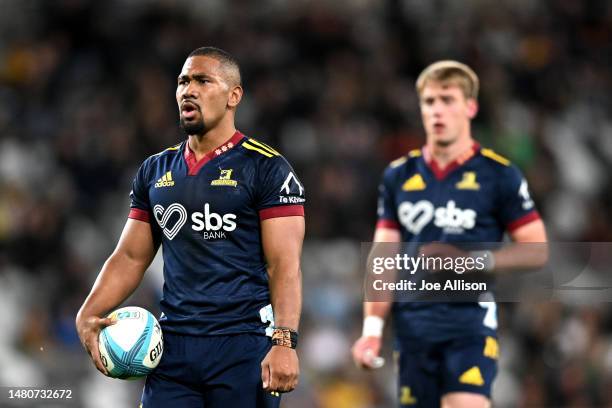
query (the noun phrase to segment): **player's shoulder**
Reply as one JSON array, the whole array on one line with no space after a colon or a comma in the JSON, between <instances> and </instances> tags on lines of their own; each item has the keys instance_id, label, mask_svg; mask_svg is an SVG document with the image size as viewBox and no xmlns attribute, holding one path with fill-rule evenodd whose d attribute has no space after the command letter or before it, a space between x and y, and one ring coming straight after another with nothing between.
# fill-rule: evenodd
<instances>
[{"instance_id":1,"label":"player's shoulder","mask_svg":"<svg viewBox=\"0 0 612 408\"><path fill-rule=\"evenodd\" d=\"M243 150L244 154L251 159L253 164L258 168L268 169L281 168L290 168L291 166L287 159L275 148L255 138L245 136L240 146Z\"/></svg>"},{"instance_id":2,"label":"player's shoulder","mask_svg":"<svg viewBox=\"0 0 612 408\"><path fill-rule=\"evenodd\" d=\"M177 154L181 154L184 141L175 145L168 147L161 151L151 155L145 160L144 164L149 164L162 158L170 156L174 156Z\"/></svg>"},{"instance_id":3,"label":"player's shoulder","mask_svg":"<svg viewBox=\"0 0 612 408\"><path fill-rule=\"evenodd\" d=\"M502 155L489 148L483 147L479 149L478 153L482 158L481 164L490 172L499 177L500 183L509 179L515 180L513 179L523 178L522 173L518 166Z\"/></svg>"},{"instance_id":4,"label":"player's shoulder","mask_svg":"<svg viewBox=\"0 0 612 408\"><path fill-rule=\"evenodd\" d=\"M146 175L152 175L154 172L154 168L156 164L161 160L170 156L174 157L176 154L180 154L183 150L182 149L184 142L175 145L167 148L161 151L156 153L149 156L141 163L140 167L139 172Z\"/></svg>"},{"instance_id":5,"label":"player's shoulder","mask_svg":"<svg viewBox=\"0 0 612 408\"><path fill-rule=\"evenodd\" d=\"M490 166L495 167L505 168L514 166L509 159L498 153L492 149L485 147L481 147L478 151L479 155L484 158L483 162Z\"/></svg>"},{"instance_id":6,"label":"player's shoulder","mask_svg":"<svg viewBox=\"0 0 612 408\"><path fill-rule=\"evenodd\" d=\"M241 146L250 156L259 160L273 159L278 157L282 157L281 153L271 146L257 139L250 137L245 136Z\"/></svg>"},{"instance_id":7,"label":"player's shoulder","mask_svg":"<svg viewBox=\"0 0 612 408\"><path fill-rule=\"evenodd\" d=\"M413 149L403 156L392 161L388 164L385 170L385 173L395 173L403 169L414 165L422 156L422 149Z\"/></svg>"}]
</instances>

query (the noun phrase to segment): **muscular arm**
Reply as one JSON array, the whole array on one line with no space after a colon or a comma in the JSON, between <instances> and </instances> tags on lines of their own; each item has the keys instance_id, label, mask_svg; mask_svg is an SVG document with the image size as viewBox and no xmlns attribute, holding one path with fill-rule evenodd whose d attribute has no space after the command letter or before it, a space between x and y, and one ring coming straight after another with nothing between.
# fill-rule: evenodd
<instances>
[{"instance_id":1,"label":"muscular arm","mask_svg":"<svg viewBox=\"0 0 612 408\"><path fill-rule=\"evenodd\" d=\"M548 261L548 252L547 237L544 224L541 220L536 220L518 228L509 235L516 244L510 244L505 246L494 252L495 260L495 273L503 273L517 269L534 268L542 267Z\"/></svg>"},{"instance_id":2,"label":"muscular arm","mask_svg":"<svg viewBox=\"0 0 612 408\"><path fill-rule=\"evenodd\" d=\"M269 281L272 307L274 311L275 325L297 330L300 318L302 300L301 291L301 277L300 260L305 228L304 218L300 216L284 217L265 219L261 224L263 249L268 265Z\"/></svg>"},{"instance_id":3,"label":"muscular arm","mask_svg":"<svg viewBox=\"0 0 612 408\"><path fill-rule=\"evenodd\" d=\"M149 224L141 221L128 219L116 248L103 266L96 280L90 293L81 307L76 318L76 324L79 336L84 346L92 358L97 368L106 375L106 371L100 361L97 340L100 329L112 322L101 317L118 306L132 294L142 280L144 273L154 257L157 250Z\"/></svg>"},{"instance_id":4,"label":"muscular arm","mask_svg":"<svg viewBox=\"0 0 612 408\"><path fill-rule=\"evenodd\" d=\"M299 324L302 304L300 259L305 229L304 217L299 216L292 216L266 219L261 224L263 250L268 264L269 283L272 305L274 313L275 326L289 328L297 331ZM269 391L287 392L293 390L297 385L299 373L299 364L297 355L294 349L282 346L273 346L261 364L263 388Z\"/></svg>"},{"instance_id":5,"label":"muscular arm","mask_svg":"<svg viewBox=\"0 0 612 408\"><path fill-rule=\"evenodd\" d=\"M92 290L79 311L79 315L90 316L102 316L118 306L130 296L140 283L147 268L154 258L156 251L149 223L128 218L116 248L104 264L93 286Z\"/></svg>"}]
</instances>

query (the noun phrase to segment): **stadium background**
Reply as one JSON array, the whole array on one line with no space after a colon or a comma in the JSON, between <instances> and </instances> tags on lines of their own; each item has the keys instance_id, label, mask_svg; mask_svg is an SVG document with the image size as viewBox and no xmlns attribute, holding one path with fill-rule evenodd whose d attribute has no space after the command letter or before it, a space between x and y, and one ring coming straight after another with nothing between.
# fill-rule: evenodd
<instances>
[{"instance_id":1,"label":"stadium background","mask_svg":"<svg viewBox=\"0 0 612 408\"><path fill-rule=\"evenodd\" d=\"M375 218L376 186L385 163L424 143L413 84L420 70L435 59L454 58L470 64L482 78L481 109L473 128L477 139L513 160L524 170L553 241L612 241L612 127L611 114L612 76L607 65L612 55L612 3L601 1L464 0L460 1L390 0L152 1L0 0L0 385L41 385L73 389L81 407L136 407L142 384L108 380L94 371L75 334L74 317L102 263L113 248L128 211L130 184L138 165L147 156L181 140L174 98L175 79L188 52L201 45L214 45L231 51L241 62L246 93L238 112L238 126L244 133L278 147L292 163L307 188L307 237L303 255L304 303L300 352L302 369L300 389L285 398L284 407L392 407L395 384L390 364L374 376L357 371L350 360L349 348L361 331L361 275L358 262L359 242L371 240ZM497 407L531 406L566 407L612 406L612 323L608 304L590 305L568 300L560 302L503 304L501 308L501 363L494 394ZM157 310L160 264L156 261L131 303ZM390 358L390 343L384 353Z\"/></svg>"}]
</instances>

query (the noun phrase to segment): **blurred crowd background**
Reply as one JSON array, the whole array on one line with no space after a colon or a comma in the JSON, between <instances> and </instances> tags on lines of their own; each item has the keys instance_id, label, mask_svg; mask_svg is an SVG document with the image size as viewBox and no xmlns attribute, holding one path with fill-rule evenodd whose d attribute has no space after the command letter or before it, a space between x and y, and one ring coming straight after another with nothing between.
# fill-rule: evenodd
<instances>
[{"instance_id":1,"label":"blurred crowd background","mask_svg":"<svg viewBox=\"0 0 612 408\"><path fill-rule=\"evenodd\" d=\"M361 331L362 272L359 263L360 242L372 240L377 186L384 165L424 142L413 81L425 66L438 59L457 59L471 65L481 77L480 112L472 130L477 140L517 163L525 173L553 241L612 241L612 76L608 64L612 56L612 3L604 0L447 0L268 0L263 1L31 0L0 0L0 385L41 385L72 389L80 407L137 406L142 383L106 379L94 370L74 330L74 317L106 257L111 253L129 211L128 193L137 168L146 157L182 140L174 97L176 78L187 54L199 46L212 45L231 51L242 64L245 95L237 114L239 130L276 147L290 160L307 189L307 238L303 254L304 305L300 351L302 370L300 389L285 397L283 407L366 408L394 406L396 387L391 363L375 374L359 372L350 361L350 347ZM501 304L501 370L493 389L496 407L612 407L612 318L609 305L559 299L553 302ZM161 285L161 263L157 259L131 302L156 311ZM392 346L389 340L384 349L390 363Z\"/></svg>"}]
</instances>

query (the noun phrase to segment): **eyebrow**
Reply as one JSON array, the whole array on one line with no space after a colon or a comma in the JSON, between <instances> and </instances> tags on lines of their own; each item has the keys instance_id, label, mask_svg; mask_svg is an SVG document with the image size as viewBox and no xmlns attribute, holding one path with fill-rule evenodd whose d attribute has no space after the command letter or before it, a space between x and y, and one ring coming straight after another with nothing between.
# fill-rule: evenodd
<instances>
[{"instance_id":1,"label":"eyebrow","mask_svg":"<svg viewBox=\"0 0 612 408\"><path fill-rule=\"evenodd\" d=\"M423 102L430 102L436 99L437 98L444 100L453 99L455 98L455 96L451 94L442 94L444 95L428 96L424 96L419 99Z\"/></svg>"},{"instance_id":2,"label":"eyebrow","mask_svg":"<svg viewBox=\"0 0 612 408\"><path fill-rule=\"evenodd\" d=\"M177 79L177 80L192 79L190 78L196 79L200 79L204 78L207 79L211 79L213 78L209 75L204 73L196 73L191 75L183 74L179 75Z\"/></svg>"}]
</instances>

